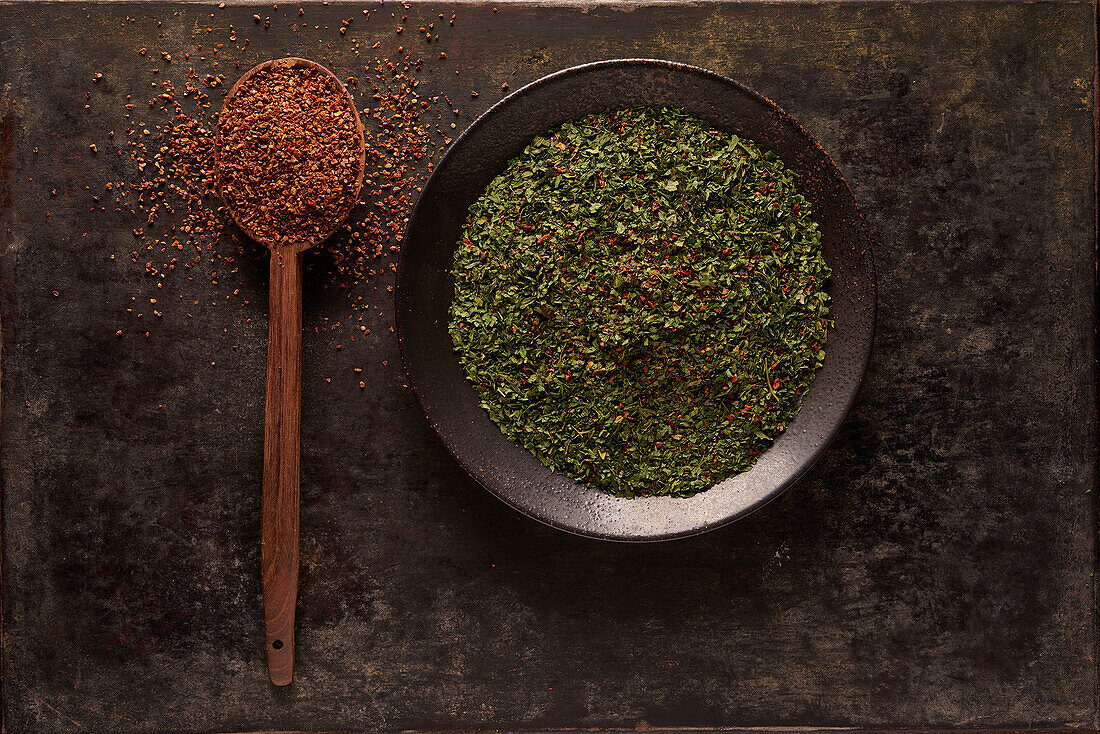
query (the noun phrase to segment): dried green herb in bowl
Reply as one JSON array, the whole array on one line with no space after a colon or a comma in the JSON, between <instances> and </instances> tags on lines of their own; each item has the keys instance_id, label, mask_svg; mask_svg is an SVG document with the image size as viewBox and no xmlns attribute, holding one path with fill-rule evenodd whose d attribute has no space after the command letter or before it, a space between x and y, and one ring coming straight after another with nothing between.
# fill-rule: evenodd
<instances>
[{"instance_id":1,"label":"dried green herb in bowl","mask_svg":"<svg viewBox=\"0 0 1100 734\"><path fill-rule=\"evenodd\" d=\"M794 418L825 354L828 306L825 284L831 272L823 259L819 229L791 171L775 156L746 139L712 129L709 124L675 109L642 108L607 112L570 122L534 141L490 185L471 209L453 264L455 286L449 328L459 359L490 417L508 438L525 447L549 468L620 496L659 495L689 496L748 468Z\"/></svg>"}]
</instances>

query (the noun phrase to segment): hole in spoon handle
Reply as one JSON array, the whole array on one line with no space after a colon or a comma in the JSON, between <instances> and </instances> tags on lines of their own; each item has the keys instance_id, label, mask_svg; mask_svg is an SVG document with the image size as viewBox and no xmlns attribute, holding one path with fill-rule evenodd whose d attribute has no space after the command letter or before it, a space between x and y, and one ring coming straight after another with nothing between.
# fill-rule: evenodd
<instances>
[{"instance_id":1,"label":"hole in spoon handle","mask_svg":"<svg viewBox=\"0 0 1100 734\"><path fill-rule=\"evenodd\" d=\"M276 686L289 684L294 676L294 626L299 564L299 495L302 321L302 251L277 250L272 251L270 270L268 366L267 371L262 509L262 578L267 662L270 679Z\"/></svg>"}]
</instances>

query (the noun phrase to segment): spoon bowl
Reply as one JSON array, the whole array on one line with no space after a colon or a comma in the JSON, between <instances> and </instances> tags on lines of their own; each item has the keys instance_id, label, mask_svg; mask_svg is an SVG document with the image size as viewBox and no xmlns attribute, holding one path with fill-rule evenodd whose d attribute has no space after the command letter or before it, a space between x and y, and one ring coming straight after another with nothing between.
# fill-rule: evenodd
<instances>
[{"instance_id":1,"label":"spoon bowl","mask_svg":"<svg viewBox=\"0 0 1100 734\"><path fill-rule=\"evenodd\" d=\"M336 85L340 96L345 98L353 112L353 118L358 134L358 174L354 189L354 195L342 216L327 230L307 240L288 244L276 242L269 238L262 237L243 221L241 213L225 195L221 173L221 145L215 148L215 169L218 173L216 184L219 197L225 202L226 209L235 225L252 240L271 250L289 247L302 251L317 246L334 235L345 222L361 192L365 171L365 156L366 152L364 126L354 100L341 80L328 68L311 60L297 57L288 57L265 61L246 71L231 88L223 103L223 107L218 119L219 139L223 116L229 104L240 92L242 88L258 74L266 70L276 68L313 70L328 78Z\"/></svg>"}]
</instances>

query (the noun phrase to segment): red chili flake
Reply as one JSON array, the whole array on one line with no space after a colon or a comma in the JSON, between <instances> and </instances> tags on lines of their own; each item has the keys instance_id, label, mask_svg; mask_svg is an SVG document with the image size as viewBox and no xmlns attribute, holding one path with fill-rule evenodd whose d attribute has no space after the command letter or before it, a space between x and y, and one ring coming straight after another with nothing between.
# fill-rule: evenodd
<instances>
[{"instance_id":1,"label":"red chili flake","mask_svg":"<svg viewBox=\"0 0 1100 734\"><path fill-rule=\"evenodd\" d=\"M256 74L228 100L218 123L219 174L222 194L245 226L265 241L276 242L309 240L332 230L353 206L362 164L359 155L360 140L353 107L330 76L312 68L275 66ZM289 162L281 152L293 149L295 158Z\"/></svg>"},{"instance_id":2,"label":"red chili flake","mask_svg":"<svg viewBox=\"0 0 1100 734\"><path fill-rule=\"evenodd\" d=\"M138 269L144 262L159 291L168 272L192 273L205 263L226 265L232 271L234 258L254 253L235 237L229 242L223 235L228 220L216 192L213 164L214 136L207 127L216 113L206 88L225 84L215 62L201 73L189 68L184 92L177 100L167 79L160 82L161 93L151 100L150 109L170 115L171 123L161 126L130 125L127 131L128 155L142 175L136 181L111 183L117 212L142 216L145 226L134 230L140 246L130 259ZM363 196L370 205L357 210L347 225L329 246L324 266L332 269L325 287L346 289L353 311L364 312L369 306L358 286L395 267L392 257L399 251L411 202L432 164L436 152L448 139L434 139L427 118L439 114L432 98L416 96L414 89L421 83L411 75L421 68L418 59L404 58L395 62L377 61L368 71L364 91L372 96L369 113L376 123L368 126L367 172ZM153 255L193 249L194 257L158 261ZM135 111L130 96L126 94L126 118ZM196 113L188 115L179 103L194 103ZM202 56L201 45L195 54L209 65L210 50ZM358 323L355 329L369 335L372 330ZM204 85L190 80L203 79L207 71L212 71ZM389 258L383 265L373 265L374 258Z\"/></svg>"}]
</instances>

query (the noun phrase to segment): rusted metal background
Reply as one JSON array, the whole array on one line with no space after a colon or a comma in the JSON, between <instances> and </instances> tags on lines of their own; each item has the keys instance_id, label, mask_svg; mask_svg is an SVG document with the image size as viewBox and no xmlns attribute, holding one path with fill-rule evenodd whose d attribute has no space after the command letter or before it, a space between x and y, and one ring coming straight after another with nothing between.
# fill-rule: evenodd
<instances>
[{"instance_id":1,"label":"rusted metal background","mask_svg":"<svg viewBox=\"0 0 1100 734\"><path fill-rule=\"evenodd\" d=\"M19 4L0 4L0 313L2 317L3 711L6 731L221 731L728 726L993 727L1097 726L1095 593L1096 481L1094 8L1087 2L714 3L677 6L398 5L347 5ZM225 295L207 279L165 281L165 302L194 301L191 320L174 304L146 341L124 312L130 298L151 296L142 269L108 256L131 249L133 217L90 209L105 180L129 176L126 160L87 149L119 124L121 97L151 84L141 47L181 54L232 24L251 40L219 51L222 72L285 53L318 58L343 75L361 75L372 43L423 49L425 88L451 96L459 128L511 88L573 63L622 56L662 57L712 68L749 84L793 113L828 149L853 187L875 239L880 291L876 351L857 407L833 448L799 485L759 513L729 528L685 541L634 548L579 539L523 519L470 482L432 436L404 382L390 321L392 272L361 289L374 305L370 335L335 350L330 334L307 334L303 396L303 558L297 679L287 690L270 688L264 672L258 576L259 510L266 295L263 265L239 269L249 306L206 306ZM306 324L346 313L348 300L308 274ZM441 26L439 43L428 47L411 31L433 20ZM273 17L266 33L252 23L256 12ZM336 30L352 14L358 18L346 37Z\"/></svg>"}]
</instances>

